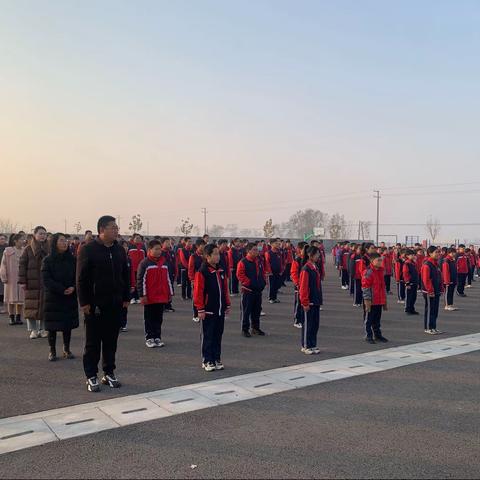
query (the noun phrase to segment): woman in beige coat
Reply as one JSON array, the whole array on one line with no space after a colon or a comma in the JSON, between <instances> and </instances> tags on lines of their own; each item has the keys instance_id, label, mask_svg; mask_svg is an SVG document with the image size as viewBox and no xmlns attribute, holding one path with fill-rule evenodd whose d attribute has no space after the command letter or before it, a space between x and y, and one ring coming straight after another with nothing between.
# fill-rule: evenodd
<instances>
[{"instance_id":1,"label":"woman in beige coat","mask_svg":"<svg viewBox=\"0 0 480 480\"><path fill-rule=\"evenodd\" d=\"M23 324L21 317L21 313L24 301L24 288L18 285L19 273L19 261L25 246L25 236L21 234L15 234L10 237L9 246L5 249L0 266L0 281L5 285L4 294L4 302L7 306L10 319L9 325Z\"/></svg>"},{"instance_id":2,"label":"woman in beige coat","mask_svg":"<svg viewBox=\"0 0 480 480\"><path fill-rule=\"evenodd\" d=\"M44 300L43 283L41 277L41 266L43 259L48 255L47 246L47 233L44 227L39 226L35 228L33 237L30 244L26 247L20 259L19 266L19 278L18 283L25 288L25 301L24 314L27 321L27 327L30 332L30 338L33 339L40 337L44 338L48 337L48 333L45 331L43 319L43 306Z\"/></svg>"}]
</instances>

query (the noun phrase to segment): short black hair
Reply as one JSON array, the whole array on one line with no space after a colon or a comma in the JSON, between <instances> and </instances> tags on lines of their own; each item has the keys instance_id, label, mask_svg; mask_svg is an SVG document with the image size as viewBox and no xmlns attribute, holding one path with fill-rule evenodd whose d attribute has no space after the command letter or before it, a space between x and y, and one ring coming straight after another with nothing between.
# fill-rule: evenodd
<instances>
[{"instance_id":1,"label":"short black hair","mask_svg":"<svg viewBox=\"0 0 480 480\"><path fill-rule=\"evenodd\" d=\"M105 215L105 216L100 217L97 223L97 229L98 233L101 233L101 229L105 229L108 225L109 223L114 222L116 221L115 217L109 215Z\"/></svg>"},{"instance_id":2,"label":"short black hair","mask_svg":"<svg viewBox=\"0 0 480 480\"><path fill-rule=\"evenodd\" d=\"M210 243L211 244L207 244L204 249L204 255L207 256L211 256L215 248L218 248L217 245Z\"/></svg>"},{"instance_id":3,"label":"short black hair","mask_svg":"<svg viewBox=\"0 0 480 480\"><path fill-rule=\"evenodd\" d=\"M415 251L411 249L406 249L405 252L406 255L415 255Z\"/></svg>"},{"instance_id":4,"label":"short black hair","mask_svg":"<svg viewBox=\"0 0 480 480\"><path fill-rule=\"evenodd\" d=\"M165 237L155 237L155 241L156 240L160 241L162 245L167 241L170 241L170 239L171 238L163 236Z\"/></svg>"},{"instance_id":5,"label":"short black hair","mask_svg":"<svg viewBox=\"0 0 480 480\"><path fill-rule=\"evenodd\" d=\"M190 238L192 237L187 236L186 235L183 239L184 242L186 242L192 239Z\"/></svg>"},{"instance_id":6,"label":"short black hair","mask_svg":"<svg viewBox=\"0 0 480 480\"><path fill-rule=\"evenodd\" d=\"M226 244L229 242L225 239L220 239L217 241L217 245L219 246L225 244Z\"/></svg>"},{"instance_id":7,"label":"short black hair","mask_svg":"<svg viewBox=\"0 0 480 480\"><path fill-rule=\"evenodd\" d=\"M255 247L257 247L257 243L251 242L247 243L247 244L245 249L247 253L248 252L254 248Z\"/></svg>"},{"instance_id":8,"label":"short black hair","mask_svg":"<svg viewBox=\"0 0 480 480\"><path fill-rule=\"evenodd\" d=\"M38 231L43 230L46 232L46 228L42 226L36 226L34 230L34 234L38 233Z\"/></svg>"},{"instance_id":9,"label":"short black hair","mask_svg":"<svg viewBox=\"0 0 480 480\"><path fill-rule=\"evenodd\" d=\"M457 252L456 248L453 248L451 247L447 249L447 254L455 253Z\"/></svg>"},{"instance_id":10,"label":"short black hair","mask_svg":"<svg viewBox=\"0 0 480 480\"><path fill-rule=\"evenodd\" d=\"M148 247L149 249L153 249L155 246L160 245L161 247L162 243L158 240L154 239L150 241L149 240Z\"/></svg>"},{"instance_id":11,"label":"short black hair","mask_svg":"<svg viewBox=\"0 0 480 480\"><path fill-rule=\"evenodd\" d=\"M206 243L202 238L198 238L195 243L196 247L203 246L201 245L206 245Z\"/></svg>"},{"instance_id":12,"label":"short black hair","mask_svg":"<svg viewBox=\"0 0 480 480\"><path fill-rule=\"evenodd\" d=\"M370 260L375 260L373 259L379 258L381 257L379 253L374 252L373 253L369 255Z\"/></svg>"},{"instance_id":13,"label":"short black hair","mask_svg":"<svg viewBox=\"0 0 480 480\"><path fill-rule=\"evenodd\" d=\"M433 245L432 245L427 248L427 254L430 255L436 251L437 249L437 247Z\"/></svg>"},{"instance_id":14,"label":"short black hair","mask_svg":"<svg viewBox=\"0 0 480 480\"><path fill-rule=\"evenodd\" d=\"M84 236L85 234L85 236L89 233L93 234L92 230L86 230Z\"/></svg>"}]
</instances>

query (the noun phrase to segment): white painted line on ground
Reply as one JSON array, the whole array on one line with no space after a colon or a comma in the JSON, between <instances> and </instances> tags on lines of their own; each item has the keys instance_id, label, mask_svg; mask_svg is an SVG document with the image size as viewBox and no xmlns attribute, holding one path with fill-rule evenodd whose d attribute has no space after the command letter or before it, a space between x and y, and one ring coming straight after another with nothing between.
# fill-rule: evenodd
<instances>
[{"instance_id":1,"label":"white painted line on ground","mask_svg":"<svg viewBox=\"0 0 480 480\"><path fill-rule=\"evenodd\" d=\"M318 361L193 384L112 399L0 419L0 454L127 425L150 421L183 413L256 398L307 386L373 373L480 350L480 333L446 338L343 357Z\"/></svg>"}]
</instances>

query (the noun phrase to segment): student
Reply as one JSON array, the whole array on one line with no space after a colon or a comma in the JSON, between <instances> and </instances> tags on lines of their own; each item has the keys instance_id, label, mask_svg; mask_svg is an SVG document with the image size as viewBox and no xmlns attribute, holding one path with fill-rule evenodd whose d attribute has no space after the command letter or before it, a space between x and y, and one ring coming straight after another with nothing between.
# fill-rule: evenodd
<instances>
[{"instance_id":1,"label":"student","mask_svg":"<svg viewBox=\"0 0 480 480\"><path fill-rule=\"evenodd\" d=\"M291 242L288 238L285 242L285 268L284 277L285 281L291 281L291 275L290 277L291 268L293 261L293 254L294 250Z\"/></svg>"},{"instance_id":2,"label":"student","mask_svg":"<svg viewBox=\"0 0 480 480\"><path fill-rule=\"evenodd\" d=\"M405 290L405 283L403 277L403 265L405 261L405 250L401 249L398 253L397 259L395 263L395 278L397 285L397 292L398 298L397 303L401 304L405 304L405 299L406 295Z\"/></svg>"},{"instance_id":3,"label":"student","mask_svg":"<svg viewBox=\"0 0 480 480\"><path fill-rule=\"evenodd\" d=\"M362 275L366 268L364 254L365 256L365 252L363 247L359 245L356 249L354 256L353 277L354 296L354 300L353 307L361 307L363 303L363 295L361 281L362 283Z\"/></svg>"},{"instance_id":4,"label":"student","mask_svg":"<svg viewBox=\"0 0 480 480\"><path fill-rule=\"evenodd\" d=\"M195 274L194 289L194 304L197 309L202 326L201 342L202 356L202 367L208 372L216 370L223 370L224 366L221 361L221 342L224 329L225 315L228 315L230 310L230 301L228 289L228 281L226 273L219 266L220 255L218 247L212 244L205 246L204 251L205 259L199 271Z\"/></svg>"},{"instance_id":5,"label":"student","mask_svg":"<svg viewBox=\"0 0 480 480\"><path fill-rule=\"evenodd\" d=\"M228 241L225 239L220 239L217 243L219 251L220 257L219 261L219 265L223 270L227 276L228 279L231 273L231 269L229 261L229 256Z\"/></svg>"},{"instance_id":6,"label":"student","mask_svg":"<svg viewBox=\"0 0 480 480\"><path fill-rule=\"evenodd\" d=\"M127 322L128 324L128 308L122 306L122 310L120 320L120 332L124 333L128 331ZM123 248L127 256L127 266L129 277L130 282L132 281L131 272L131 260L128 254L129 250L129 243L123 239L119 241L119 245ZM129 284L130 292L132 296L133 291L136 287L130 283Z\"/></svg>"},{"instance_id":7,"label":"student","mask_svg":"<svg viewBox=\"0 0 480 480\"><path fill-rule=\"evenodd\" d=\"M174 251L172 247L174 244L174 240L167 237L159 237L154 239L156 239L160 241L162 245L162 254L165 258L165 263L168 267L170 280L172 289L172 297L169 303L164 307L164 312L175 312L175 309L173 308L172 299L175 294L174 292L175 278L177 274L177 267L176 256Z\"/></svg>"},{"instance_id":8,"label":"student","mask_svg":"<svg viewBox=\"0 0 480 480\"><path fill-rule=\"evenodd\" d=\"M269 274L269 303L273 304L276 303L280 303L277 297L279 289L281 285L281 277L283 272L282 267L282 261L280 247L280 239L277 238L270 241L271 249L265 253L266 270L268 276Z\"/></svg>"},{"instance_id":9,"label":"student","mask_svg":"<svg viewBox=\"0 0 480 480\"><path fill-rule=\"evenodd\" d=\"M136 304L140 303L139 296L135 286L137 285L136 281L139 264L141 263L146 256L146 251L143 238L140 234L135 234L132 238L131 242L129 243L128 256L130 260L130 273L131 277L130 284L133 288L132 289L132 293L131 304Z\"/></svg>"},{"instance_id":10,"label":"student","mask_svg":"<svg viewBox=\"0 0 480 480\"><path fill-rule=\"evenodd\" d=\"M387 294L392 294L391 289L391 280L393 273L393 253L390 248L385 247L381 247L382 265L384 269L385 281Z\"/></svg>"},{"instance_id":11,"label":"student","mask_svg":"<svg viewBox=\"0 0 480 480\"><path fill-rule=\"evenodd\" d=\"M423 264L421 272L422 289L425 302L424 325L425 333L434 335L442 333L437 328L437 319L439 311L439 302L440 296L443 290L441 273L438 267L439 252L436 246L430 246L427 250L428 257Z\"/></svg>"},{"instance_id":12,"label":"student","mask_svg":"<svg viewBox=\"0 0 480 480\"><path fill-rule=\"evenodd\" d=\"M457 274L457 294L461 297L465 297L467 296L464 291L468 275L468 260L465 254L465 245L461 244L458 246L458 250L456 258Z\"/></svg>"},{"instance_id":13,"label":"student","mask_svg":"<svg viewBox=\"0 0 480 480\"><path fill-rule=\"evenodd\" d=\"M442 272L442 279L445 291L445 310L450 311L454 311L458 310L454 303L454 294L457 282L456 248L447 248L447 255L443 261L441 270Z\"/></svg>"},{"instance_id":14,"label":"student","mask_svg":"<svg viewBox=\"0 0 480 480\"><path fill-rule=\"evenodd\" d=\"M117 243L118 229L113 216L102 216L98 221L97 229L99 234L97 239L82 248L77 259L77 290L80 307L85 316L85 346L83 360L87 389L92 392L97 392L101 388L97 378L98 364L102 353L102 366L104 373L101 383L117 389L121 385L114 373L116 367L115 361L122 308L128 308L130 295L127 257L123 248Z\"/></svg>"},{"instance_id":15,"label":"student","mask_svg":"<svg viewBox=\"0 0 480 480\"><path fill-rule=\"evenodd\" d=\"M350 295L355 298L355 267L356 261L358 257L357 250L358 246L352 242L350 245L350 253L348 261L349 283L350 291ZM354 305L355 307L355 300Z\"/></svg>"},{"instance_id":16,"label":"student","mask_svg":"<svg viewBox=\"0 0 480 480\"><path fill-rule=\"evenodd\" d=\"M188 267L189 259L192 253L192 241L190 237L184 237L183 242L183 246L179 249L178 256L180 271L181 284L182 298L183 300L192 299L191 287L191 283L188 277Z\"/></svg>"},{"instance_id":17,"label":"student","mask_svg":"<svg viewBox=\"0 0 480 480\"><path fill-rule=\"evenodd\" d=\"M229 267L231 271L230 276L230 290L231 296L235 296L239 294L239 281L236 274L237 268L239 263L244 256L245 251L242 246L239 238L235 238L228 252Z\"/></svg>"},{"instance_id":18,"label":"student","mask_svg":"<svg viewBox=\"0 0 480 480\"><path fill-rule=\"evenodd\" d=\"M416 264L416 256L414 251L408 248L405 253L405 261L403 265L403 280L405 283L405 292L406 296L405 303L405 312L409 315L416 315L420 314L415 310L415 305L417 298L417 294L419 283L419 275Z\"/></svg>"},{"instance_id":19,"label":"student","mask_svg":"<svg viewBox=\"0 0 480 480\"><path fill-rule=\"evenodd\" d=\"M195 252L189 257L188 272L188 277L190 281L193 285L196 272L198 272L203 262L203 258L205 243L203 239L197 239L195 243ZM197 323L200 321L198 315L198 311L193 302L193 322Z\"/></svg>"},{"instance_id":20,"label":"student","mask_svg":"<svg viewBox=\"0 0 480 480\"><path fill-rule=\"evenodd\" d=\"M304 314L304 320L302 323L301 348L301 352L307 355L319 354L320 350L317 346L317 336L319 328L321 299L320 290L320 274L316 264L320 255L320 251L317 247L311 246L306 249L306 258L304 258L299 280L299 296Z\"/></svg>"},{"instance_id":21,"label":"student","mask_svg":"<svg viewBox=\"0 0 480 480\"><path fill-rule=\"evenodd\" d=\"M161 329L163 321L163 314L165 306L170 302L173 292L169 270L167 263L167 257L163 255L161 241L157 240L150 240L148 247L147 258L142 261L139 266L137 276L137 289L139 293L141 303L144 307L144 319L146 348L164 347L161 335Z\"/></svg>"},{"instance_id":22,"label":"student","mask_svg":"<svg viewBox=\"0 0 480 480\"><path fill-rule=\"evenodd\" d=\"M466 288L471 288L472 286L473 276L473 272L472 268L474 267L474 258L472 254L472 252L470 248L466 248L465 251L465 255L467 259L467 281Z\"/></svg>"},{"instance_id":23,"label":"student","mask_svg":"<svg viewBox=\"0 0 480 480\"><path fill-rule=\"evenodd\" d=\"M308 246L307 242L298 242L297 248L296 255L293 260L290 274L292 282L294 286L294 327L298 328L302 328L303 316L304 318L303 311L301 304L299 300L299 287L300 273L303 266L303 260L306 254L305 251Z\"/></svg>"},{"instance_id":24,"label":"student","mask_svg":"<svg viewBox=\"0 0 480 480\"><path fill-rule=\"evenodd\" d=\"M382 257L377 253L370 254L370 264L363 273L362 278L362 289L365 308L365 318L364 322L365 328L365 339L368 343L373 344L377 341L384 343L389 341L382 335L381 328L381 317L383 309L388 311L386 290L384 276L384 271L382 267Z\"/></svg>"},{"instance_id":25,"label":"student","mask_svg":"<svg viewBox=\"0 0 480 480\"><path fill-rule=\"evenodd\" d=\"M350 252L348 242L345 242L342 250L340 267L341 269L341 288L345 290L349 290L349 278L348 267Z\"/></svg>"},{"instance_id":26,"label":"student","mask_svg":"<svg viewBox=\"0 0 480 480\"><path fill-rule=\"evenodd\" d=\"M253 335L265 336L265 334L260 328L260 316L262 308L262 293L266 285L265 274L262 264L259 259L258 249L255 243L248 243L246 249L246 257L240 260L237 267L236 276L241 285L241 325L242 335L247 338Z\"/></svg>"},{"instance_id":27,"label":"student","mask_svg":"<svg viewBox=\"0 0 480 480\"><path fill-rule=\"evenodd\" d=\"M323 304L323 290L322 285L325 279L325 262L320 247L320 243L316 240L312 240L310 244L310 246L314 246L318 248L320 253L320 255L318 258L317 263L316 261L317 268L320 274L320 311L324 310L322 309Z\"/></svg>"},{"instance_id":28,"label":"student","mask_svg":"<svg viewBox=\"0 0 480 480\"><path fill-rule=\"evenodd\" d=\"M71 331L79 326L78 304L75 284L76 262L75 258L69 249L65 235L56 232L50 243L50 254L43 259L41 270L45 296L44 305L44 317L45 327L48 332L49 353L48 361L57 361L56 345L57 331L61 331L63 335L63 357L67 359L75 358L70 349L71 337Z\"/></svg>"}]
</instances>

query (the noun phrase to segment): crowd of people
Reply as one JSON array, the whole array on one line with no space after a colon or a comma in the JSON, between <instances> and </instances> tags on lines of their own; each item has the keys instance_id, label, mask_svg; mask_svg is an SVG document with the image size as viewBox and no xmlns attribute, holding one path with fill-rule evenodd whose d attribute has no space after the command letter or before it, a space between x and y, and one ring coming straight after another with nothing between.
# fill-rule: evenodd
<instances>
[{"instance_id":1,"label":"crowd of people","mask_svg":"<svg viewBox=\"0 0 480 480\"><path fill-rule=\"evenodd\" d=\"M83 240L62 233L50 234L40 225L29 236L24 232L0 236L0 301L6 305L10 325L21 325L26 321L30 339L48 338L50 361L57 361L57 332L63 332L63 358L75 358L70 348L72 330L79 327L79 311L83 313L85 328L83 364L88 391L99 391L101 383L117 389L121 384L115 375L115 362L119 333L128 331L128 307L139 302L143 307L146 348L163 348L162 329L164 313L175 311L173 302L175 287L180 289L182 300L192 304L192 320L201 325L202 368L208 372L222 370L221 349L225 318L231 311L231 297L240 295L241 334L245 337L266 335L261 326L263 292L268 286L268 303L279 303L279 292L291 280L295 292L292 308L293 326L301 330L300 340L301 352L307 355L318 354L317 338L323 301L322 285L325 278L326 253L322 241L300 242L295 246L288 240L275 239L254 241L238 239L210 241L208 234L194 241L186 235L178 242L169 237L144 238L137 233L127 240L120 237L114 216L103 216L98 221L96 238L91 230L86 231ZM445 298L445 311L456 311L455 294L465 298L465 289L471 287L480 269L480 251L464 245L445 247L415 245L411 249L399 244L389 247L384 244L340 242L332 250L333 261L338 272L340 287L351 295L353 306L362 309L365 339L369 343L388 342L381 329L382 312L387 310L394 277L398 303L405 304L405 315L417 315L417 293L421 292L424 299L424 332L430 335L440 334L437 323L441 295ZM98 380L99 361L104 375Z\"/></svg>"}]
</instances>

